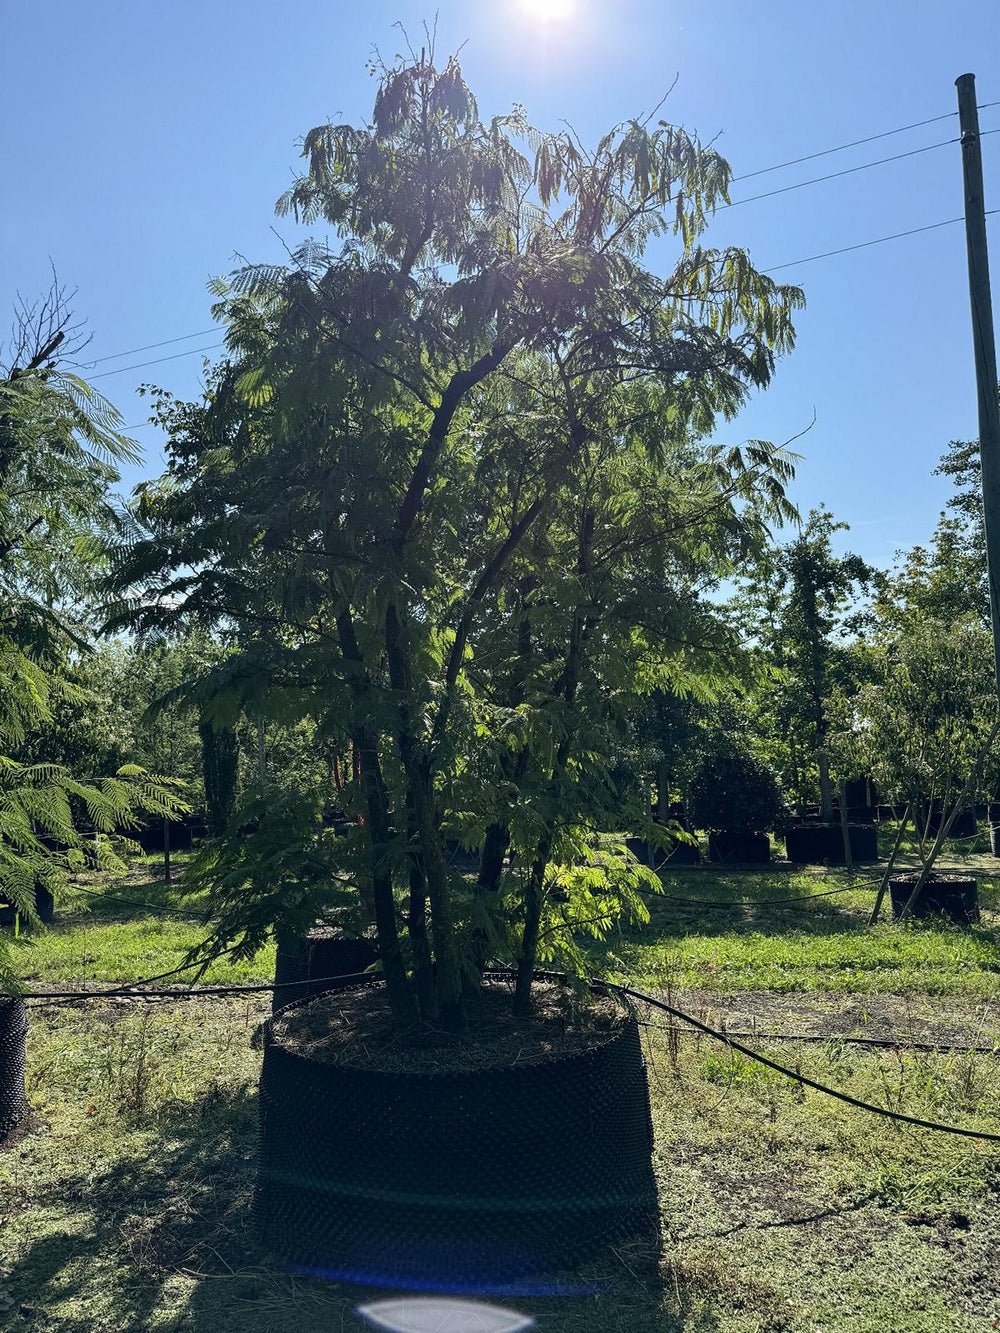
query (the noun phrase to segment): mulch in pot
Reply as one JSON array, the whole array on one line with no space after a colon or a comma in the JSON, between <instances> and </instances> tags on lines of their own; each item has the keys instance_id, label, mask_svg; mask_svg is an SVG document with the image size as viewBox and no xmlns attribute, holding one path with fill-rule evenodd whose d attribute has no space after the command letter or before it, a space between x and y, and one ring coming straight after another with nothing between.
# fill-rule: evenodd
<instances>
[{"instance_id":1,"label":"mulch in pot","mask_svg":"<svg viewBox=\"0 0 1000 1333\"><path fill-rule=\"evenodd\" d=\"M385 988L356 988L322 996L308 1005L276 1016L272 1024L273 1040L287 1050L322 1063L388 1072L423 1070L456 1071L494 1069L548 1061L588 1049L621 1024L623 1007L608 996L588 996L582 1001L565 987L537 981L532 989L534 1012L530 1019L517 1019L510 1013L511 991L506 985L485 985L479 997L467 1002L468 1030L459 1036L424 1023L409 1035L394 1031Z\"/></svg>"}]
</instances>

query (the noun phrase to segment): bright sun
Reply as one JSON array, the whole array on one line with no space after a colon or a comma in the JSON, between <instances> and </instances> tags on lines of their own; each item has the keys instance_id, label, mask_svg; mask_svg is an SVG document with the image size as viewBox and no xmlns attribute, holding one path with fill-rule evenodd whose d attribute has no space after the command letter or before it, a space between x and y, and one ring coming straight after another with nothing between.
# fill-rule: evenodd
<instances>
[{"instance_id":1,"label":"bright sun","mask_svg":"<svg viewBox=\"0 0 1000 1333\"><path fill-rule=\"evenodd\" d=\"M568 19L572 16L574 8L574 0L519 0L520 7L525 14L542 22L555 22Z\"/></svg>"}]
</instances>

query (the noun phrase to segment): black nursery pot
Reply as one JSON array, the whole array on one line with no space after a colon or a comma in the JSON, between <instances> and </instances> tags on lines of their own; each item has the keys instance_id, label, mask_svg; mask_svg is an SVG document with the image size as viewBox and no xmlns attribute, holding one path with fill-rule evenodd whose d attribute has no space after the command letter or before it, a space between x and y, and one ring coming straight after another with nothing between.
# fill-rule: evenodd
<instances>
[{"instance_id":1,"label":"black nursery pot","mask_svg":"<svg viewBox=\"0 0 1000 1333\"><path fill-rule=\"evenodd\" d=\"M51 924L54 919L54 898L52 892L40 881L36 880L34 889L35 909L41 922L45 924Z\"/></svg>"},{"instance_id":2,"label":"black nursery pot","mask_svg":"<svg viewBox=\"0 0 1000 1333\"><path fill-rule=\"evenodd\" d=\"M790 827L785 834L786 854L789 861L798 864L845 864L842 828L839 824L810 824ZM853 861L857 863L870 863L878 861L878 847L877 830L874 825L849 824L848 829L849 839Z\"/></svg>"},{"instance_id":3,"label":"black nursery pot","mask_svg":"<svg viewBox=\"0 0 1000 1333\"><path fill-rule=\"evenodd\" d=\"M753 832L718 832L709 834L709 860L716 863L753 864L765 864L770 862L770 843L766 834Z\"/></svg>"},{"instance_id":4,"label":"black nursery pot","mask_svg":"<svg viewBox=\"0 0 1000 1333\"><path fill-rule=\"evenodd\" d=\"M969 805L958 813L948 836L952 838L974 837L977 832L976 810ZM940 802L935 802L929 816L928 829L929 836L936 837L939 830L947 815L948 811L943 810Z\"/></svg>"},{"instance_id":5,"label":"black nursery pot","mask_svg":"<svg viewBox=\"0 0 1000 1333\"><path fill-rule=\"evenodd\" d=\"M372 941L362 938L345 938L329 928L317 927L303 935L292 939L278 939L275 958L275 985L288 988L274 991L271 1008L275 1011L294 1002L312 998L319 994L351 985L377 961L377 949Z\"/></svg>"},{"instance_id":6,"label":"black nursery pot","mask_svg":"<svg viewBox=\"0 0 1000 1333\"><path fill-rule=\"evenodd\" d=\"M267 1023L260 1089L260 1154L254 1209L259 1235L268 1249L306 1270L359 1282L453 1288L469 1284L494 1286L584 1263L618 1241L652 1230L657 1213L648 1090L636 1018L629 1013L591 1048L546 1062L475 1070L378 1071L321 1063L279 1045Z\"/></svg>"},{"instance_id":7,"label":"black nursery pot","mask_svg":"<svg viewBox=\"0 0 1000 1333\"><path fill-rule=\"evenodd\" d=\"M23 1000L3 996L0 1000L0 1140L9 1135L26 1117L28 1110L24 1084L27 1019L26 1009Z\"/></svg>"},{"instance_id":8,"label":"black nursery pot","mask_svg":"<svg viewBox=\"0 0 1000 1333\"><path fill-rule=\"evenodd\" d=\"M672 867L695 865L700 864L701 856L698 845L678 840L674 841L669 851L665 851L643 839L632 837L625 839L627 846L640 862L654 869L659 870L668 865Z\"/></svg>"},{"instance_id":9,"label":"black nursery pot","mask_svg":"<svg viewBox=\"0 0 1000 1333\"><path fill-rule=\"evenodd\" d=\"M931 877L922 886L920 894L911 910L911 915L921 919L943 914L955 924L966 925L977 923L980 919L977 883L974 879ZM912 893L916 882L914 878L900 878L889 881L890 897L893 917L899 919Z\"/></svg>"}]
</instances>

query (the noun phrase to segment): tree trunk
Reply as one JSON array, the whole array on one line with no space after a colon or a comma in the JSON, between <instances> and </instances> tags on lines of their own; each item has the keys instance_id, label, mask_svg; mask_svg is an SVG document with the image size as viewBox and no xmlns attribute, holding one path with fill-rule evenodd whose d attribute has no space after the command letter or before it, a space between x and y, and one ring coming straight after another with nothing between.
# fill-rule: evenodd
<instances>
[{"instance_id":1,"label":"tree trunk","mask_svg":"<svg viewBox=\"0 0 1000 1333\"><path fill-rule=\"evenodd\" d=\"M664 759L657 764L655 773L656 793L656 811L658 819L661 823L665 823L669 820L670 800L670 776L668 764Z\"/></svg>"},{"instance_id":2,"label":"tree trunk","mask_svg":"<svg viewBox=\"0 0 1000 1333\"><path fill-rule=\"evenodd\" d=\"M395 605L389 603L385 619L385 639L391 687L397 699L396 718L396 739L407 782L407 796L412 805L416 835L419 841L421 866L431 913L431 928L436 966L436 988L441 1022L450 1030L460 1032L466 1028L460 969L457 952L455 923L429 758L418 741L414 722L411 676L402 627Z\"/></svg>"},{"instance_id":3,"label":"tree trunk","mask_svg":"<svg viewBox=\"0 0 1000 1333\"><path fill-rule=\"evenodd\" d=\"M531 1015L531 989L537 958L543 897L544 876L551 855L552 841L551 836L546 836L539 844L537 855L532 868L525 894L525 920L522 936L512 1008L515 1016L525 1018Z\"/></svg>"},{"instance_id":4,"label":"tree trunk","mask_svg":"<svg viewBox=\"0 0 1000 1333\"><path fill-rule=\"evenodd\" d=\"M409 847L410 863L409 881L410 891L407 924L413 958L414 980L421 1017L427 1021L436 1021L439 1016L426 918L427 906L427 894L415 817L411 806L408 812Z\"/></svg>"},{"instance_id":5,"label":"tree trunk","mask_svg":"<svg viewBox=\"0 0 1000 1333\"><path fill-rule=\"evenodd\" d=\"M418 1015L414 994L408 982L398 935L390 856L392 836L388 797L378 757L378 734L370 729L367 720L373 714L364 665L349 609L345 607L337 617L338 634L347 672L347 679L352 701L352 741L354 770L364 793L367 813L365 823L369 836L372 896L380 960L394 1022L402 1028L417 1023Z\"/></svg>"},{"instance_id":6,"label":"tree trunk","mask_svg":"<svg viewBox=\"0 0 1000 1333\"><path fill-rule=\"evenodd\" d=\"M528 1016L531 1008L530 990L537 959L545 873L551 857L554 835L552 824L540 840L529 879L525 904L525 920L518 962L518 972L512 1011L518 1016ZM578 606L573 618L566 660L557 690L563 694L569 714L573 711L580 678L585 630L593 628ZM590 569L590 554L594 531L594 513L587 507L581 514L576 572L582 585ZM570 753L571 741L567 719L567 730L558 748L549 785L552 798L557 798Z\"/></svg>"},{"instance_id":7,"label":"tree trunk","mask_svg":"<svg viewBox=\"0 0 1000 1333\"><path fill-rule=\"evenodd\" d=\"M849 876L853 875L854 869L848 818L846 784L843 780L838 785L838 798L841 829L844 850L845 864Z\"/></svg>"},{"instance_id":8,"label":"tree trunk","mask_svg":"<svg viewBox=\"0 0 1000 1333\"><path fill-rule=\"evenodd\" d=\"M895 838L891 853L883 874L868 923L873 926L877 922L888 884L892 874L905 831L909 821L913 805L912 799L907 804Z\"/></svg>"},{"instance_id":9,"label":"tree trunk","mask_svg":"<svg viewBox=\"0 0 1000 1333\"><path fill-rule=\"evenodd\" d=\"M483 846L480 857L480 864L476 885L477 897L481 900L484 911L491 912L500 886L504 860L509 846L509 826L505 823L494 823L487 827ZM477 925L472 932L471 945L472 962L478 973L482 974L487 964L490 945L490 934L484 926Z\"/></svg>"},{"instance_id":10,"label":"tree trunk","mask_svg":"<svg viewBox=\"0 0 1000 1333\"><path fill-rule=\"evenodd\" d=\"M817 761L819 770L820 820L824 823L830 823L834 822L833 803L833 786L830 774L828 756L823 748L817 754Z\"/></svg>"},{"instance_id":11,"label":"tree trunk","mask_svg":"<svg viewBox=\"0 0 1000 1333\"><path fill-rule=\"evenodd\" d=\"M409 985L403 960L397 926L395 902L389 856L392 838L387 795L382 778L377 751L377 740L370 732L360 731L355 735L367 808L371 867L372 894L380 960L393 1019L401 1026L413 1026L418 1016L413 993Z\"/></svg>"},{"instance_id":12,"label":"tree trunk","mask_svg":"<svg viewBox=\"0 0 1000 1333\"><path fill-rule=\"evenodd\" d=\"M239 760L239 748L236 732L228 727L216 729L210 721L199 724L199 735L201 740L207 828L211 837L218 837L225 831L234 810L237 791Z\"/></svg>"}]
</instances>

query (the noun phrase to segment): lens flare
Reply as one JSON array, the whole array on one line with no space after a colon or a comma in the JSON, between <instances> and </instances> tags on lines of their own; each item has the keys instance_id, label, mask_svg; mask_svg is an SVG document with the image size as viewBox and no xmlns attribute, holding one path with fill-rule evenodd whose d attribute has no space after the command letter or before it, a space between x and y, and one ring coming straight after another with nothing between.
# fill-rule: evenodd
<instances>
[{"instance_id":1,"label":"lens flare","mask_svg":"<svg viewBox=\"0 0 1000 1333\"><path fill-rule=\"evenodd\" d=\"M532 1327L534 1320L511 1309L482 1302L448 1297L419 1297L388 1298L359 1307L357 1312L370 1324L389 1333L520 1333Z\"/></svg>"}]
</instances>

